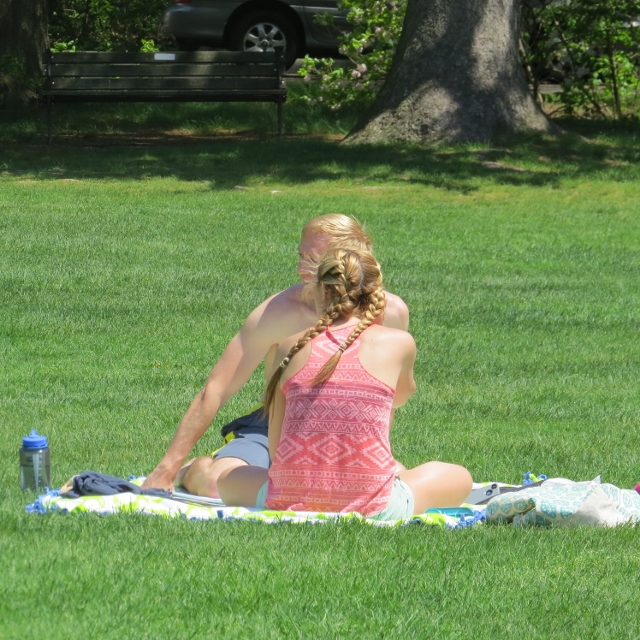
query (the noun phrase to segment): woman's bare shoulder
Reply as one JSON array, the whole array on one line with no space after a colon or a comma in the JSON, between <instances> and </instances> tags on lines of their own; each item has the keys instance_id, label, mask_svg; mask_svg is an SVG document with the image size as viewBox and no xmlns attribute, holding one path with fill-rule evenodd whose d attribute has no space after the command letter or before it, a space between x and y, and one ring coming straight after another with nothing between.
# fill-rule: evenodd
<instances>
[{"instance_id":1,"label":"woman's bare shoulder","mask_svg":"<svg viewBox=\"0 0 640 640\"><path fill-rule=\"evenodd\" d=\"M398 347L415 348L415 340L411 334L404 330L396 328L374 324L369 327L363 334L363 339L374 342L387 343L392 343Z\"/></svg>"}]
</instances>

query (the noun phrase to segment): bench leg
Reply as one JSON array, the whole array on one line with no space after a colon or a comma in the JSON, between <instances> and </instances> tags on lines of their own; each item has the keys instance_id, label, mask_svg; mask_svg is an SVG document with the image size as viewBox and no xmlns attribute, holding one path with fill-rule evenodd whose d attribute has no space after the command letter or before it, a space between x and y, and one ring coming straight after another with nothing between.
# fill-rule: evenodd
<instances>
[{"instance_id":1,"label":"bench leg","mask_svg":"<svg viewBox=\"0 0 640 640\"><path fill-rule=\"evenodd\" d=\"M47 101L47 141L50 146L51 141L52 133L51 135L52 123L52 98L48 96Z\"/></svg>"},{"instance_id":2,"label":"bench leg","mask_svg":"<svg viewBox=\"0 0 640 640\"><path fill-rule=\"evenodd\" d=\"M277 105L278 128L278 138L280 138L282 134L282 102L278 102Z\"/></svg>"}]
</instances>

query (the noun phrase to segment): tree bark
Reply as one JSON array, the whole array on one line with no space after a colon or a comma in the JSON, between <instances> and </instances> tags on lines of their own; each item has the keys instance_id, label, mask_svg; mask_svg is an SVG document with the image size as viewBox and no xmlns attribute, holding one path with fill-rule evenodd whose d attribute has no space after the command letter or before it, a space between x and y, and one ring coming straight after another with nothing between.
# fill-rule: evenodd
<instances>
[{"instance_id":1,"label":"tree bark","mask_svg":"<svg viewBox=\"0 0 640 640\"><path fill-rule=\"evenodd\" d=\"M519 56L519 0L409 0L402 33L389 74L373 105L345 139L346 143L373 143L399 141L435 143L454 143L491 140L496 134L530 130L549 131L555 128L538 107L527 84Z\"/></svg>"},{"instance_id":2,"label":"tree bark","mask_svg":"<svg viewBox=\"0 0 640 640\"><path fill-rule=\"evenodd\" d=\"M25 97L30 93L29 89L35 89L41 81L43 66L42 60L44 52L49 47L48 29L47 0L0 0L0 59L3 69L11 68L12 80L4 82L11 92L18 94L10 97ZM14 61L21 70L18 78L12 76L16 75Z\"/></svg>"}]
</instances>

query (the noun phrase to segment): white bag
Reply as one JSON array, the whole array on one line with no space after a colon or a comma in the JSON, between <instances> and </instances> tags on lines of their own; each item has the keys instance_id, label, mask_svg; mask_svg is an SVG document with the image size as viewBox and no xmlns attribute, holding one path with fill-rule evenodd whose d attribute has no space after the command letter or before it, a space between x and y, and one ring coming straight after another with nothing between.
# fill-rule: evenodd
<instances>
[{"instance_id":1,"label":"white bag","mask_svg":"<svg viewBox=\"0 0 640 640\"><path fill-rule=\"evenodd\" d=\"M487 503L487 517L489 522L511 522L517 526L531 525L546 526L595 526L610 527L628 523L635 524L640 522L640 495L634 490L624 490L609 484L601 484L595 481L570 484L544 484L540 486L494 497Z\"/></svg>"}]
</instances>

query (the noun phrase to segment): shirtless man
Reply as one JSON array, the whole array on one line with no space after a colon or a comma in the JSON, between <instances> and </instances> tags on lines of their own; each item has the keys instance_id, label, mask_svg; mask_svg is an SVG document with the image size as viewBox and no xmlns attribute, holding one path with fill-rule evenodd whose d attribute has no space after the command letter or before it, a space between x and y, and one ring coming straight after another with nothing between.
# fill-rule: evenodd
<instances>
[{"instance_id":1,"label":"shirtless man","mask_svg":"<svg viewBox=\"0 0 640 640\"><path fill-rule=\"evenodd\" d=\"M304 226L299 247L298 273L302 282L276 294L266 300L250 313L239 332L235 335L212 370L203 388L194 399L182 419L167 451L157 466L144 482L143 487L173 490L176 481L190 492L201 496L218 497L216 482L220 474L232 468L249 464L269 467L267 428L247 428L248 437L237 437L211 457L196 458L183 467L189 453L208 428L221 407L245 384L261 362L265 360L265 370L269 372L280 341L313 325L317 320L312 288L317 263L329 248L362 249L371 250L371 240L355 220L342 214L329 214L313 219ZM409 314L406 304L396 295L386 292L386 309L383 320L385 326L408 330Z\"/></svg>"}]
</instances>

